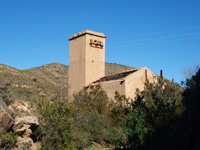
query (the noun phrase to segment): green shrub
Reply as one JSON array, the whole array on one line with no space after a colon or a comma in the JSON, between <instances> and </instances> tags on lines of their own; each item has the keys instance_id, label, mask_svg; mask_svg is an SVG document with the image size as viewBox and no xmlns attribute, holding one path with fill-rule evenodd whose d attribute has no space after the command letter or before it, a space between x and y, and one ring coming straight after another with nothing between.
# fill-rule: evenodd
<instances>
[{"instance_id":1,"label":"green shrub","mask_svg":"<svg viewBox=\"0 0 200 150\"><path fill-rule=\"evenodd\" d=\"M96 142L102 144L100 145L108 146L112 145L117 146L119 146L121 141L123 141L123 133L121 128L113 127L115 126L111 125L110 120L105 118L101 115L93 113L94 112L89 112L79 118L77 123L79 132L87 138L87 142L85 146L85 147L89 145L93 142Z\"/></svg>"},{"instance_id":2,"label":"green shrub","mask_svg":"<svg viewBox=\"0 0 200 150\"><path fill-rule=\"evenodd\" d=\"M112 120L112 116L110 112L113 103L111 101L108 97L106 93L101 87L102 86L98 85L96 86L92 86L88 89L85 88L76 94L74 96L75 101L73 103L76 109L74 116L75 116L75 125L77 128L76 130L81 134L79 135L84 135L85 138L80 139L78 145L82 146L84 147L78 147L78 149L89 146L92 142L96 142L102 144L100 145L108 146L113 145L117 146L120 145L121 141L123 141L124 135L122 130L121 127L114 124Z\"/></svg>"},{"instance_id":3,"label":"green shrub","mask_svg":"<svg viewBox=\"0 0 200 150\"><path fill-rule=\"evenodd\" d=\"M126 95L121 95L117 92L116 91L114 100L110 101L109 107L109 111L108 116L111 121L111 122L113 126L118 126L118 124L126 115L130 110L130 105L131 99L128 98L128 99L124 96Z\"/></svg>"},{"instance_id":4,"label":"green shrub","mask_svg":"<svg viewBox=\"0 0 200 150\"><path fill-rule=\"evenodd\" d=\"M0 97L3 99L7 106L8 106L14 102L10 97L12 97L9 90L8 86L2 86L4 87L0 87Z\"/></svg>"},{"instance_id":5,"label":"green shrub","mask_svg":"<svg viewBox=\"0 0 200 150\"><path fill-rule=\"evenodd\" d=\"M17 135L14 133L10 131L11 132L9 132L5 134L0 133L0 147L4 150L10 149L16 146L17 140Z\"/></svg>"},{"instance_id":6,"label":"green shrub","mask_svg":"<svg viewBox=\"0 0 200 150\"><path fill-rule=\"evenodd\" d=\"M146 82L145 89L141 92L137 89L135 101L132 101L129 110L125 116L120 122L125 134L126 134L127 140L125 144L124 143L125 147L137 150L142 149L162 149L164 144L167 144L169 141L169 136L174 125L183 110L181 107L181 98L182 88L173 83L167 81L159 80L157 84L153 84Z\"/></svg>"},{"instance_id":7,"label":"green shrub","mask_svg":"<svg viewBox=\"0 0 200 150\"><path fill-rule=\"evenodd\" d=\"M108 110L107 108L109 104L109 99L106 93L101 87L102 86L98 85L96 86L92 86L88 88L90 89L84 88L79 92L74 95L74 103L76 107L78 112L80 113L85 112L95 112L95 113L104 115L107 114Z\"/></svg>"},{"instance_id":8,"label":"green shrub","mask_svg":"<svg viewBox=\"0 0 200 150\"><path fill-rule=\"evenodd\" d=\"M42 149L45 150L56 150L54 149L61 150L68 150L75 149L74 136L73 119L72 115L74 110L68 103L67 101L61 100L57 100L49 102L50 101L44 100L39 100L41 101L37 101L37 106L38 110L42 117L40 121L40 125L38 129L38 134L39 132L40 139L42 142Z\"/></svg>"}]
</instances>

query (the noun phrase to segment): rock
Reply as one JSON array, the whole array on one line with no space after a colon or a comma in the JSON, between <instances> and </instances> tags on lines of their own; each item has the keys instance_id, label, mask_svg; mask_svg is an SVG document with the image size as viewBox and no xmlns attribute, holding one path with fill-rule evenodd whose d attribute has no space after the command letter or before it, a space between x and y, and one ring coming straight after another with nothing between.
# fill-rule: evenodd
<instances>
[{"instance_id":1,"label":"rock","mask_svg":"<svg viewBox=\"0 0 200 150\"><path fill-rule=\"evenodd\" d=\"M7 106L6 105L2 98L0 98L0 131L1 133L5 133L10 129L13 124L13 118L11 117L11 113Z\"/></svg>"},{"instance_id":2,"label":"rock","mask_svg":"<svg viewBox=\"0 0 200 150\"><path fill-rule=\"evenodd\" d=\"M15 101L13 104L9 105L9 109L12 110L17 110L22 113L22 112L26 113L30 113L29 106L29 104L25 102L21 102Z\"/></svg>"},{"instance_id":3,"label":"rock","mask_svg":"<svg viewBox=\"0 0 200 150\"><path fill-rule=\"evenodd\" d=\"M102 147L99 143L95 142L92 142L92 145L95 147Z\"/></svg>"},{"instance_id":4,"label":"rock","mask_svg":"<svg viewBox=\"0 0 200 150\"><path fill-rule=\"evenodd\" d=\"M27 137L30 137L32 133L31 129L30 131L30 126L32 125L28 125L24 124L22 128L16 130L16 131L19 137L20 136L25 137L23 136Z\"/></svg>"},{"instance_id":5,"label":"rock","mask_svg":"<svg viewBox=\"0 0 200 150\"><path fill-rule=\"evenodd\" d=\"M27 128L26 124L27 125L30 125L28 128L32 130L33 131L37 128L39 124L38 123L38 118L35 116L25 116L21 117L16 117L15 120L13 128L13 130L17 130L22 128L26 126Z\"/></svg>"},{"instance_id":6,"label":"rock","mask_svg":"<svg viewBox=\"0 0 200 150\"><path fill-rule=\"evenodd\" d=\"M20 149L35 150L40 149L37 147L41 145L37 143L34 143L34 139L33 141L32 136L33 138L32 134L39 125L38 122L38 118L35 116L25 116L21 117L16 117L15 120L13 128L13 130L15 130L18 136L18 143L17 141L18 149L16 150Z\"/></svg>"},{"instance_id":7,"label":"rock","mask_svg":"<svg viewBox=\"0 0 200 150\"><path fill-rule=\"evenodd\" d=\"M17 138L18 142L17 144L18 148L19 149L34 150L38 150L38 146L36 142L35 144L32 139L29 137L30 138L25 138L19 137Z\"/></svg>"}]
</instances>

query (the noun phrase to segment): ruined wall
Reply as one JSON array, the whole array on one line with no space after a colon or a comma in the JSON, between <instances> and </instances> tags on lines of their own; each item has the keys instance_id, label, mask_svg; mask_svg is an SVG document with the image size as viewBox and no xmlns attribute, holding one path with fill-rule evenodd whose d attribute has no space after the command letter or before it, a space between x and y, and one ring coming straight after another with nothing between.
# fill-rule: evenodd
<instances>
[{"instance_id":1,"label":"ruined wall","mask_svg":"<svg viewBox=\"0 0 200 150\"><path fill-rule=\"evenodd\" d=\"M144 88L144 83L146 82L145 71L146 69L147 73L147 79L151 82L155 82L157 76L150 70L146 67L138 69L127 71L109 77L105 77L105 40L106 36L102 33L86 30L73 35L69 38L70 42L69 65L68 88L68 97L71 101L74 93L79 91L85 86L87 86L93 83L101 84L103 88L107 93L110 98L115 98L115 92L118 91L122 95L126 95L126 97L134 98L136 89L138 88L142 91Z\"/></svg>"},{"instance_id":2,"label":"ruined wall","mask_svg":"<svg viewBox=\"0 0 200 150\"><path fill-rule=\"evenodd\" d=\"M118 80L113 80L115 81L110 81L101 83L102 88L107 92L108 97L114 99L115 95L115 93L116 91L120 93L121 95L125 95L125 85L124 81Z\"/></svg>"},{"instance_id":3,"label":"ruined wall","mask_svg":"<svg viewBox=\"0 0 200 150\"><path fill-rule=\"evenodd\" d=\"M126 77L125 82L125 90L126 88L125 93L126 97L134 98L136 96L135 94L137 87L141 92L144 88L144 85L146 81L145 72L146 69L147 71L147 80L152 83L155 83L157 80L157 75L152 72L151 70L146 67L142 68L141 68L137 71L130 75Z\"/></svg>"}]
</instances>

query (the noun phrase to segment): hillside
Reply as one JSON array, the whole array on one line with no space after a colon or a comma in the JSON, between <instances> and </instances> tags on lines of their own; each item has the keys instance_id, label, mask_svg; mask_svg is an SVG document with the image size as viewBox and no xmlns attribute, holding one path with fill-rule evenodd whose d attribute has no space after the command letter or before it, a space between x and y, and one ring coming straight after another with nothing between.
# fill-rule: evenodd
<instances>
[{"instance_id":1,"label":"hillside","mask_svg":"<svg viewBox=\"0 0 200 150\"><path fill-rule=\"evenodd\" d=\"M52 63L50 64L49 64L38 67L25 70L24 71L35 76L35 78L37 78L41 80L46 80L44 81L49 82L57 86L63 85L66 84L68 75L68 66L63 65L58 63Z\"/></svg>"},{"instance_id":2,"label":"hillside","mask_svg":"<svg viewBox=\"0 0 200 150\"><path fill-rule=\"evenodd\" d=\"M20 100L26 101L30 101L36 99L43 98L41 97L50 98L54 96L54 90L56 87L51 82L47 82L45 79L39 78L32 74L27 71L22 70L18 70L14 68L4 65L0 65L0 97L1 97L5 99L16 101L22 101Z\"/></svg>"},{"instance_id":3,"label":"hillside","mask_svg":"<svg viewBox=\"0 0 200 150\"><path fill-rule=\"evenodd\" d=\"M67 84L68 70L68 66L62 65L64 64L54 63L53 63L25 70L18 70L14 68L4 65L0 64L0 97L3 97L4 99L16 101L31 101L37 99L44 98L49 99L53 99L56 97L61 97L66 98L67 94ZM106 75L110 75L118 73L122 71L132 69L133 67L109 63L106 63Z\"/></svg>"},{"instance_id":4,"label":"hillside","mask_svg":"<svg viewBox=\"0 0 200 150\"><path fill-rule=\"evenodd\" d=\"M105 66L105 74L108 75L113 75L126 70L135 69L133 67L122 65L114 63L106 63Z\"/></svg>"}]
</instances>

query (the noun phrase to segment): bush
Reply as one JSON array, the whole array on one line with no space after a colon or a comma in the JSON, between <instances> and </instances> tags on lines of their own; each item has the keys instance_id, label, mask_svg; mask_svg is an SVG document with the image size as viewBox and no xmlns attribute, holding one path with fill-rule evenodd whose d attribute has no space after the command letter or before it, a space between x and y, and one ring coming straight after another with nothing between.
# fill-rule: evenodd
<instances>
[{"instance_id":1,"label":"bush","mask_svg":"<svg viewBox=\"0 0 200 150\"><path fill-rule=\"evenodd\" d=\"M74 103L76 107L78 112L80 113L87 112L95 112L95 113L104 115L107 114L108 109L107 108L109 104L109 99L106 93L101 87L100 85L95 85L97 86L92 86L88 88L90 89L84 88L79 92L74 95Z\"/></svg>"},{"instance_id":2,"label":"bush","mask_svg":"<svg viewBox=\"0 0 200 150\"><path fill-rule=\"evenodd\" d=\"M119 144L122 140L123 142L123 133L121 128L118 128L111 125L110 120L105 118L101 115L96 114L91 112L90 112L83 115L78 119L79 121L77 122L78 128L78 132L80 132L86 139L87 137L87 143L85 143L85 147L89 146L92 142L96 142L102 144L100 145L108 146L112 145L119 146Z\"/></svg>"},{"instance_id":3,"label":"bush","mask_svg":"<svg viewBox=\"0 0 200 150\"><path fill-rule=\"evenodd\" d=\"M0 97L3 99L7 106L8 106L13 103L13 100L9 97L12 97L8 88L8 86L2 86L4 87L0 87Z\"/></svg>"},{"instance_id":4,"label":"bush","mask_svg":"<svg viewBox=\"0 0 200 150\"><path fill-rule=\"evenodd\" d=\"M116 126L120 125L118 123L123 119L130 110L130 105L131 99L128 98L128 99L124 96L126 95L120 95L117 91L115 94L115 98L112 102L111 100L109 106L109 111L108 116L111 121L112 125Z\"/></svg>"},{"instance_id":5,"label":"bush","mask_svg":"<svg viewBox=\"0 0 200 150\"><path fill-rule=\"evenodd\" d=\"M38 110L42 117L40 120L40 125L38 129L38 132L40 136L40 140L42 141L42 149L45 150L56 150L54 149L63 150L68 150L75 149L74 136L73 119L72 115L74 110L68 103L67 101L61 100L57 100L50 102L46 100L41 100L37 102L37 106Z\"/></svg>"},{"instance_id":6,"label":"bush","mask_svg":"<svg viewBox=\"0 0 200 150\"><path fill-rule=\"evenodd\" d=\"M9 132L5 134L0 133L0 147L4 150L10 149L16 146L17 140L17 135L14 133L10 131L11 132Z\"/></svg>"},{"instance_id":7,"label":"bush","mask_svg":"<svg viewBox=\"0 0 200 150\"><path fill-rule=\"evenodd\" d=\"M74 95L75 102L74 100L73 104L75 105L76 109L74 116L75 116L75 126L77 127L76 131L80 132L79 136L83 134L85 138L83 138L79 140L78 149L89 146L92 142L96 142L102 144L100 145L108 146L113 145L117 146L123 141L124 135L122 130L120 126L114 125L113 125L110 113L111 102L108 97L106 93L101 87L102 86L98 85L96 86L92 86L88 89L85 88L78 93Z\"/></svg>"},{"instance_id":8,"label":"bush","mask_svg":"<svg viewBox=\"0 0 200 150\"><path fill-rule=\"evenodd\" d=\"M47 149L51 150L56 149L62 150L63 149L84 149L89 146L90 146L92 142L97 142L101 144L106 146L115 145L117 146L123 139L124 135L122 129L118 127L111 125L111 120L107 117L109 104L109 99L106 94L100 86L95 86L88 89L84 89L75 95L75 101L69 104L67 101L61 100L56 100L52 101L42 100L36 102L37 104L38 111L41 116L40 125L37 131L39 137L42 142L42 149Z\"/></svg>"},{"instance_id":9,"label":"bush","mask_svg":"<svg viewBox=\"0 0 200 150\"><path fill-rule=\"evenodd\" d=\"M132 102L129 108L129 111L122 121L120 123L125 132L127 139L127 143L125 143L127 148L136 149L162 149L164 144L167 144L169 136L174 125L183 110L181 107L181 98L182 88L173 83L167 82L169 81L159 80L157 84L146 83L144 91L141 92L137 89L135 101Z\"/></svg>"},{"instance_id":10,"label":"bush","mask_svg":"<svg viewBox=\"0 0 200 150\"><path fill-rule=\"evenodd\" d=\"M200 112L200 66L197 65L195 68L189 71L189 75L183 83L185 87L185 89L182 95L183 95L183 102L186 108L186 109L182 114L177 123L174 129L173 133L171 137L172 141L170 147L170 149L175 150L186 150L190 149L191 150L195 150L200 149L200 132L199 128L200 124L200 120L199 116Z\"/></svg>"}]
</instances>

